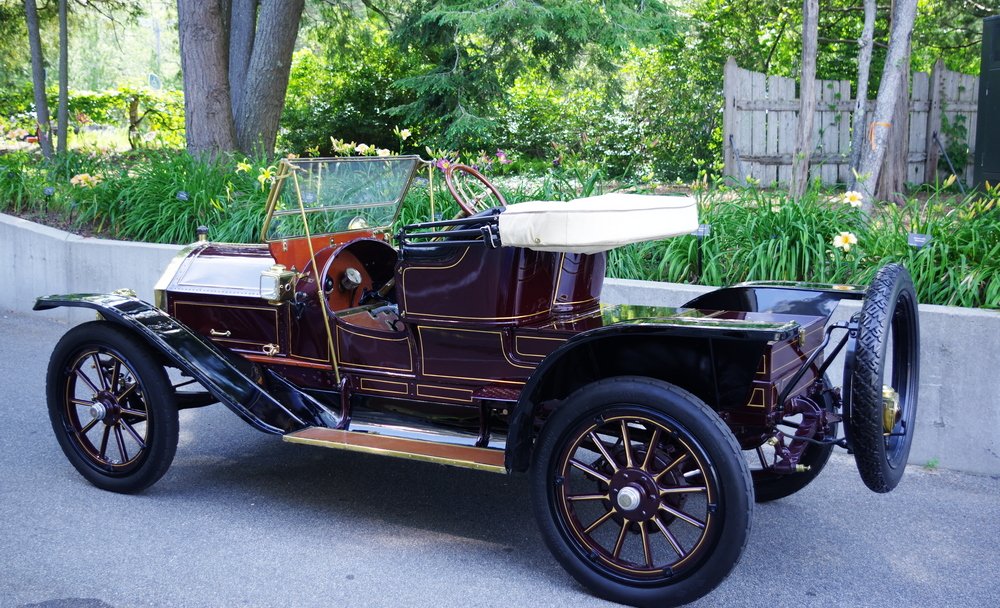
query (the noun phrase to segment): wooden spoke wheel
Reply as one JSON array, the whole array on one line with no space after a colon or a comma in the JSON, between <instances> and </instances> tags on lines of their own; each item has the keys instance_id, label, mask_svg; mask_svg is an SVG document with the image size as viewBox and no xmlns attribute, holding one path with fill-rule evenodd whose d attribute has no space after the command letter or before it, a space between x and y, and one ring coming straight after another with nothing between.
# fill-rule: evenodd
<instances>
[{"instance_id":1,"label":"wooden spoke wheel","mask_svg":"<svg viewBox=\"0 0 1000 608\"><path fill-rule=\"evenodd\" d=\"M135 492L151 485L165 473L175 454L178 437L177 409L173 401L174 391L163 368L136 337L107 322L93 322L78 326L67 333L55 348L48 370L48 404L51 421L58 440L68 459L81 474L99 488L120 492Z\"/></svg>"},{"instance_id":2,"label":"wooden spoke wheel","mask_svg":"<svg viewBox=\"0 0 1000 608\"><path fill-rule=\"evenodd\" d=\"M597 594L614 601L631 604L677 605L698 598L716 586L736 564L746 540L753 500L751 478L734 437L718 416L696 397L672 385L645 378L615 378L588 385L572 395L547 421L538 444L534 485L536 514L549 547L567 570Z\"/></svg>"}]
</instances>

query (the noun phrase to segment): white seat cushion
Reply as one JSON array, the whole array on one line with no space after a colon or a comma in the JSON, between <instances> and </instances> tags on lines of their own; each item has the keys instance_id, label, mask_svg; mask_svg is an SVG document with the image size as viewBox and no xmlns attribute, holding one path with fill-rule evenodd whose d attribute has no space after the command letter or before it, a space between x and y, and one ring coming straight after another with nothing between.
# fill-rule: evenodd
<instances>
[{"instance_id":1,"label":"white seat cushion","mask_svg":"<svg viewBox=\"0 0 1000 608\"><path fill-rule=\"evenodd\" d=\"M499 217L499 232L503 246L523 247L539 251L594 253L632 243L659 239L691 233L698 229L698 213L695 199L688 196L655 196L619 193L612 193L598 196L567 201L530 201L509 206Z\"/></svg>"}]
</instances>

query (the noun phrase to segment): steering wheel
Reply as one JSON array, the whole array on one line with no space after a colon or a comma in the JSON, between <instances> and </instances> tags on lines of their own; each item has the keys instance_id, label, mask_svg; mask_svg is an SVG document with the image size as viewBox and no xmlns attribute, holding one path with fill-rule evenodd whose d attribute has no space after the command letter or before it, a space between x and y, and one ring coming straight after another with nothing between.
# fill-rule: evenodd
<instances>
[{"instance_id":1,"label":"steering wheel","mask_svg":"<svg viewBox=\"0 0 1000 608\"><path fill-rule=\"evenodd\" d=\"M464 214L463 218L494 207L506 207L505 199L498 189L484 176L475 168L462 164L455 164L447 167L444 172L447 187Z\"/></svg>"}]
</instances>

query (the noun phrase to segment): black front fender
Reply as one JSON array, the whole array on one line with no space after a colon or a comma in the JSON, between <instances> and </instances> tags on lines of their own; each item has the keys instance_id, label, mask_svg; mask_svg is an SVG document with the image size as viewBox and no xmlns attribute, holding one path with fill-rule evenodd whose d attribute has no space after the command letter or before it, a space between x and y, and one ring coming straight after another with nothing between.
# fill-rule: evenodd
<instances>
[{"instance_id":1,"label":"black front fender","mask_svg":"<svg viewBox=\"0 0 1000 608\"><path fill-rule=\"evenodd\" d=\"M315 414L302 404L293 402L287 407L265 391L264 387L252 378L262 376L252 363L226 352L150 304L133 297L110 294L72 294L40 297L35 301L34 310L45 310L61 307L82 307L97 310L106 321L125 327L139 336L172 364L189 374L217 399L258 430L274 434L284 434L312 425L322 425ZM282 378L270 378L272 383L287 384Z\"/></svg>"}]
</instances>

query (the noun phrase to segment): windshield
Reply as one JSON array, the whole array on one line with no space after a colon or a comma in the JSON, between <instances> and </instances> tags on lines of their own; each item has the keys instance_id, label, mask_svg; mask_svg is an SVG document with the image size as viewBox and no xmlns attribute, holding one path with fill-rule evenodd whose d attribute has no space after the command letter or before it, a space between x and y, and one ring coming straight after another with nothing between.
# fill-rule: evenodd
<instances>
[{"instance_id":1,"label":"windshield","mask_svg":"<svg viewBox=\"0 0 1000 608\"><path fill-rule=\"evenodd\" d=\"M402 201L421 161L417 156L293 159L283 160L269 195L268 208L263 230L263 240L270 241L307 236L304 218L308 221L308 235L315 236L354 231L375 231L389 228L395 219Z\"/></svg>"}]
</instances>

